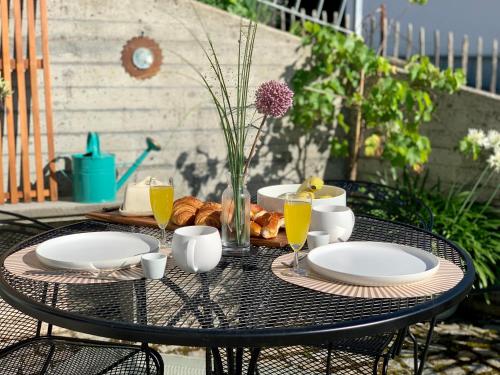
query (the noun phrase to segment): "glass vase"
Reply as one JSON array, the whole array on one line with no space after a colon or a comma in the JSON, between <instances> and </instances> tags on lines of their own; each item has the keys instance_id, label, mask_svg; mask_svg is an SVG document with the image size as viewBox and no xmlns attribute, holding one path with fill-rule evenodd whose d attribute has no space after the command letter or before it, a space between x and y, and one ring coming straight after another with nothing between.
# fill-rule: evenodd
<instances>
[{"instance_id":1,"label":"glass vase","mask_svg":"<svg viewBox=\"0 0 500 375\"><path fill-rule=\"evenodd\" d=\"M222 210L221 219L222 239L223 253L229 255L238 255L249 251L250 247L250 195L246 188L244 179L242 175L235 176L230 174L228 180L228 185L222 195Z\"/></svg>"}]
</instances>

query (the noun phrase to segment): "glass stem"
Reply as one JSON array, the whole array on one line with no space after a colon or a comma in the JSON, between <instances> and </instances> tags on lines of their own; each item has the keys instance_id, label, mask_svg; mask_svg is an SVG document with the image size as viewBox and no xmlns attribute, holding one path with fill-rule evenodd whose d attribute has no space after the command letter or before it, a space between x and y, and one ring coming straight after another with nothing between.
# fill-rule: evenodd
<instances>
[{"instance_id":1,"label":"glass stem","mask_svg":"<svg viewBox=\"0 0 500 375\"><path fill-rule=\"evenodd\" d=\"M162 226L161 229L161 238L160 247L166 247L166 233L165 226Z\"/></svg>"},{"instance_id":2,"label":"glass stem","mask_svg":"<svg viewBox=\"0 0 500 375\"><path fill-rule=\"evenodd\" d=\"M299 259L298 254L299 256L299 251L294 251L294 271L298 271L299 267Z\"/></svg>"}]
</instances>

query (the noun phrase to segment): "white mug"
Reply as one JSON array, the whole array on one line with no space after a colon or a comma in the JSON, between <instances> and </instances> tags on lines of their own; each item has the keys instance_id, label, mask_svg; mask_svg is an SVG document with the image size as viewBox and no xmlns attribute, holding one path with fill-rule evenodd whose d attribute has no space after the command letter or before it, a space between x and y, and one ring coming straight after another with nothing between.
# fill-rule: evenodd
<instances>
[{"instance_id":1,"label":"white mug","mask_svg":"<svg viewBox=\"0 0 500 375\"><path fill-rule=\"evenodd\" d=\"M178 267L187 272L196 273L207 272L216 267L220 260L222 255L222 245L220 235L217 228L206 226L187 226L175 230L172 242L172 250L174 259Z\"/></svg>"},{"instance_id":2,"label":"white mug","mask_svg":"<svg viewBox=\"0 0 500 375\"><path fill-rule=\"evenodd\" d=\"M310 231L328 231L330 235L330 242L346 241L351 237L355 222L355 216L353 212L349 207L333 205L320 205L312 208Z\"/></svg>"}]
</instances>

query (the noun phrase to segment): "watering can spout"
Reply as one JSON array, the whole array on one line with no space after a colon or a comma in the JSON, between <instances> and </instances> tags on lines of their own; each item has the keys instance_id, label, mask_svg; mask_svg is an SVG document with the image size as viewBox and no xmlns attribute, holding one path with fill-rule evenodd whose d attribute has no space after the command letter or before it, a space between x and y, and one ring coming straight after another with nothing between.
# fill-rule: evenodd
<instances>
[{"instance_id":1,"label":"watering can spout","mask_svg":"<svg viewBox=\"0 0 500 375\"><path fill-rule=\"evenodd\" d=\"M161 150L161 147L156 141L149 137L146 137L146 149L139 156L135 161L131 167L121 176L117 183L117 191L119 190L135 171L144 160L151 151L157 151Z\"/></svg>"}]
</instances>

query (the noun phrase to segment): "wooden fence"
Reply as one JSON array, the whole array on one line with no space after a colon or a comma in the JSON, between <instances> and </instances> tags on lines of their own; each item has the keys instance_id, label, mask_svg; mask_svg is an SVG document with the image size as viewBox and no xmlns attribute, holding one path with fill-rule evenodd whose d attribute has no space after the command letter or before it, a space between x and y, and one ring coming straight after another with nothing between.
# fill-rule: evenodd
<instances>
[{"instance_id":1,"label":"wooden fence","mask_svg":"<svg viewBox=\"0 0 500 375\"><path fill-rule=\"evenodd\" d=\"M449 67L453 69L462 68L467 81L467 85L477 89L496 93L500 92L498 77L498 39L491 40L491 54L484 55L485 43L482 37L472 40L467 35L463 35L460 40L453 32L442 33L437 29L430 32L421 26L418 30L410 23L403 28L399 21L380 16L370 15L365 23L364 34L366 42L374 48L380 48L383 55L406 60L413 54L418 54L430 57L434 65L444 68ZM446 53L441 52L446 45ZM431 44L433 48L426 48Z\"/></svg>"},{"instance_id":2,"label":"wooden fence","mask_svg":"<svg viewBox=\"0 0 500 375\"><path fill-rule=\"evenodd\" d=\"M48 41L47 0L0 0L1 29L0 72L12 94L6 97L0 112L0 205L8 200L12 203L29 202L34 198L39 202L44 201L47 196L52 200L57 200L57 184L55 179L54 150L52 120ZM41 52L37 52L37 37L41 43ZM32 187L31 179L32 175L36 178ZM45 115L43 120L40 114L44 109ZM43 89L39 88L39 82L43 82ZM46 144L42 144L42 139L46 139ZM47 159L44 165L44 153ZM47 174L49 181L44 181ZM7 155L5 165L3 159Z\"/></svg>"},{"instance_id":3,"label":"wooden fence","mask_svg":"<svg viewBox=\"0 0 500 375\"><path fill-rule=\"evenodd\" d=\"M482 37L472 40L465 34L460 41L453 32L441 33L440 29L429 31L421 27L417 30L411 23L403 27L399 21L388 18L383 5L377 13L366 16L362 19L362 33L367 44L380 52L385 56L403 60L407 60L414 54L429 56L434 64L443 69L450 67L453 69L460 68L464 71L467 85L475 88L493 93L500 93L500 84L498 76L498 40L493 40L491 54L484 55L485 45ZM267 7L271 16L267 23L286 32L295 21L311 21L337 30L346 33L351 33L356 29L355 24L361 20L355 20L345 9L344 2L340 7L340 11L329 14L321 8L324 2L318 2L319 6L308 13L304 8L299 8L300 0L295 0L294 6L286 6L276 0L258 0L260 4ZM431 42L432 48L427 48L427 41ZM446 53L442 53L443 46L446 46Z\"/></svg>"}]
</instances>

